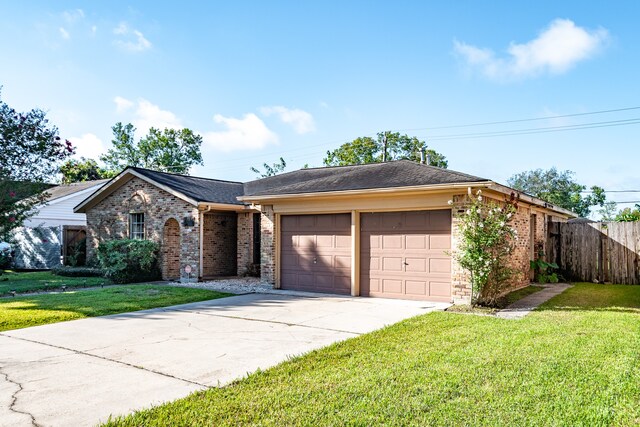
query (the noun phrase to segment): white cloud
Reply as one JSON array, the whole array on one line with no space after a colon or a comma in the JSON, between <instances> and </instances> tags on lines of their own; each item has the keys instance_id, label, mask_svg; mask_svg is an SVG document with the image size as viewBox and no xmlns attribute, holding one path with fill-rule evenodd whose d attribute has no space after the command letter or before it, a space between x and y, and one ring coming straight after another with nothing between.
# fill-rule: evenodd
<instances>
[{"instance_id":1,"label":"white cloud","mask_svg":"<svg viewBox=\"0 0 640 427\"><path fill-rule=\"evenodd\" d=\"M118 113L122 113L128 110L132 107L134 106L134 102L119 96L114 97L114 101L116 105L116 112Z\"/></svg>"},{"instance_id":2,"label":"white cloud","mask_svg":"<svg viewBox=\"0 0 640 427\"><path fill-rule=\"evenodd\" d=\"M180 119L172 112L167 110L163 110L158 106L145 99L141 98L135 102L119 96L113 98L116 105L116 113L123 114L133 110L130 120L141 134L146 134L151 127L157 128L161 130L166 128L179 129L184 127Z\"/></svg>"},{"instance_id":3,"label":"white cloud","mask_svg":"<svg viewBox=\"0 0 640 427\"><path fill-rule=\"evenodd\" d=\"M60 36L65 40L69 40L70 39L70 35L68 31L65 28L61 27L59 29Z\"/></svg>"},{"instance_id":4,"label":"white cloud","mask_svg":"<svg viewBox=\"0 0 640 427\"><path fill-rule=\"evenodd\" d=\"M284 123L289 125L299 134L303 134L311 132L315 130L315 123L312 115L305 111L298 109L289 109L283 106L270 106L266 107L262 107L260 110L263 115L268 116L275 114Z\"/></svg>"},{"instance_id":5,"label":"white cloud","mask_svg":"<svg viewBox=\"0 0 640 427\"><path fill-rule=\"evenodd\" d=\"M207 147L226 152L240 150L260 149L270 144L278 143L278 135L270 130L266 125L256 114L249 113L240 118L226 117L217 113L213 118L214 122L222 126L223 130L218 130L206 132L196 132L202 135L205 145L203 149ZM135 102L117 95L114 99L117 114L125 116L123 121L132 123L136 128L139 135L145 135L152 126L161 130L167 128L180 129L184 127L182 121L173 112L165 110L145 99L141 98Z\"/></svg>"},{"instance_id":6,"label":"white cloud","mask_svg":"<svg viewBox=\"0 0 640 427\"><path fill-rule=\"evenodd\" d=\"M95 135L91 133L86 133L79 137L75 137L69 138L76 150L74 157L78 158L83 157L97 160L100 155L106 153L107 149L104 143Z\"/></svg>"},{"instance_id":7,"label":"white cloud","mask_svg":"<svg viewBox=\"0 0 640 427\"><path fill-rule=\"evenodd\" d=\"M131 29L126 23L122 22L112 30L114 34L121 37L113 41L116 45L125 50L132 52L139 52L152 48L152 43L147 39L146 39L142 32L136 29Z\"/></svg>"},{"instance_id":8,"label":"white cloud","mask_svg":"<svg viewBox=\"0 0 640 427\"><path fill-rule=\"evenodd\" d=\"M227 152L237 150L261 149L270 144L276 144L278 141L278 136L268 128L264 122L256 115L252 113L249 113L240 118L225 117L219 114L214 115L214 121L226 127L226 130L208 132L203 134L203 139L206 144L213 148Z\"/></svg>"},{"instance_id":9,"label":"white cloud","mask_svg":"<svg viewBox=\"0 0 640 427\"><path fill-rule=\"evenodd\" d=\"M82 20L85 16L84 11L81 9L72 9L74 10L69 10L62 13L62 16L64 20L68 23L73 23L77 21Z\"/></svg>"},{"instance_id":10,"label":"white cloud","mask_svg":"<svg viewBox=\"0 0 640 427\"><path fill-rule=\"evenodd\" d=\"M472 68L477 69L487 77L498 80L531 77L546 73L553 74L561 74L567 71L583 60L589 59L605 45L609 38L609 32L605 29L589 30L575 25L573 21L566 19L555 19L534 39L524 44L511 43L508 48L506 57L498 57L492 49L482 48L454 40L454 51Z\"/></svg>"}]
</instances>

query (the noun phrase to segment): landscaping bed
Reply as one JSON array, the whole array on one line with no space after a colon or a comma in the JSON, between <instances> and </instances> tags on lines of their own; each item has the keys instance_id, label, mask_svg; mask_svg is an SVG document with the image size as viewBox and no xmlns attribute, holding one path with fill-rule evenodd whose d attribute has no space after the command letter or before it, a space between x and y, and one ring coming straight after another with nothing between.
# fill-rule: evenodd
<instances>
[{"instance_id":1,"label":"landscaping bed","mask_svg":"<svg viewBox=\"0 0 640 427\"><path fill-rule=\"evenodd\" d=\"M76 319L134 311L214 299L229 296L229 294L207 290L176 287L161 285L124 285L92 290L80 290L62 293L37 295L0 299L0 331L15 329Z\"/></svg>"},{"instance_id":2,"label":"landscaping bed","mask_svg":"<svg viewBox=\"0 0 640 427\"><path fill-rule=\"evenodd\" d=\"M462 316L445 312L438 312L412 318L382 330L345 341L291 360L266 371L255 373L226 387L210 389L185 398L108 422L107 426L175 425L188 426L213 425L456 425L479 426L510 425L566 425L579 426L638 425L640 416L640 286L577 284L548 302L521 321L515 322L487 316Z\"/></svg>"},{"instance_id":3,"label":"landscaping bed","mask_svg":"<svg viewBox=\"0 0 640 427\"><path fill-rule=\"evenodd\" d=\"M543 290L544 287L533 285L531 285L511 292L499 298L496 305L491 307L479 306L473 306L466 304L453 305L447 309L448 312L492 315L500 310L505 308L511 304L527 296Z\"/></svg>"}]
</instances>

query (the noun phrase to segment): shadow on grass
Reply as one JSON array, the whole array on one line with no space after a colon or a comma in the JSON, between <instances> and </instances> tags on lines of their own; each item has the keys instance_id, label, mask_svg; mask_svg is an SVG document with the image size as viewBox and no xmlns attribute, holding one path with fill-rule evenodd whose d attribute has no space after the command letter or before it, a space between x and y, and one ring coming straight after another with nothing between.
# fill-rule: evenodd
<instances>
[{"instance_id":1,"label":"shadow on grass","mask_svg":"<svg viewBox=\"0 0 640 427\"><path fill-rule=\"evenodd\" d=\"M640 314L640 286L636 285L616 285L584 283L574 283L572 288L567 289L566 291L541 305L536 311L540 312L549 311L585 311Z\"/></svg>"},{"instance_id":2,"label":"shadow on grass","mask_svg":"<svg viewBox=\"0 0 640 427\"><path fill-rule=\"evenodd\" d=\"M0 330L6 330L76 319L86 317L102 316L144 310L209 300L226 297L228 294L207 290L157 285L125 285L93 290L67 292L59 294L49 294L0 299Z\"/></svg>"}]
</instances>

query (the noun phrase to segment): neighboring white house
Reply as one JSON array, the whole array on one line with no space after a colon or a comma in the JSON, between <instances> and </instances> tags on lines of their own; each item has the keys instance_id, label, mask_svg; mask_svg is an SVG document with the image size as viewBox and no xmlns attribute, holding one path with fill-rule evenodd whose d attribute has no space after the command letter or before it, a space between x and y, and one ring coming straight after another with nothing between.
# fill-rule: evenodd
<instances>
[{"instance_id":1,"label":"neighboring white house","mask_svg":"<svg viewBox=\"0 0 640 427\"><path fill-rule=\"evenodd\" d=\"M74 244L76 240L84 238L86 223L86 214L74 213L73 208L104 185L109 180L96 180L52 187L46 191L49 195L46 203L36 207L37 214L25 221L22 227L16 230L15 237L15 244L14 267L22 269L47 269L55 267L61 264L69 246Z\"/></svg>"}]
</instances>

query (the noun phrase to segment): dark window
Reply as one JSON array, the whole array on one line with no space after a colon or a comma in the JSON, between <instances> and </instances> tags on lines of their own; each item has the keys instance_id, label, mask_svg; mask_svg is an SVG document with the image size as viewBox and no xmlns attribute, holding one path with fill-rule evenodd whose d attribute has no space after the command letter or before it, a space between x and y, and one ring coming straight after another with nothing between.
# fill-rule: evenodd
<instances>
[{"instance_id":1,"label":"dark window","mask_svg":"<svg viewBox=\"0 0 640 427\"><path fill-rule=\"evenodd\" d=\"M259 265L261 261L261 253L260 255L261 247L261 213L254 213L253 216L253 263Z\"/></svg>"},{"instance_id":2,"label":"dark window","mask_svg":"<svg viewBox=\"0 0 640 427\"><path fill-rule=\"evenodd\" d=\"M130 239L145 239L144 214L145 213L130 213Z\"/></svg>"}]
</instances>

